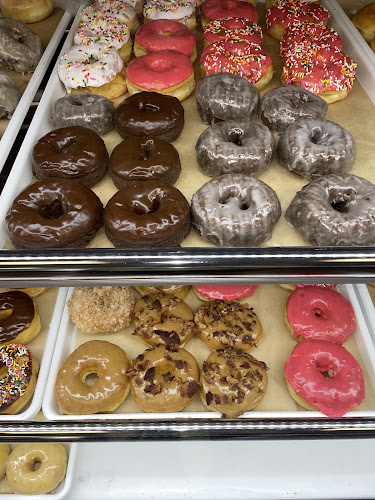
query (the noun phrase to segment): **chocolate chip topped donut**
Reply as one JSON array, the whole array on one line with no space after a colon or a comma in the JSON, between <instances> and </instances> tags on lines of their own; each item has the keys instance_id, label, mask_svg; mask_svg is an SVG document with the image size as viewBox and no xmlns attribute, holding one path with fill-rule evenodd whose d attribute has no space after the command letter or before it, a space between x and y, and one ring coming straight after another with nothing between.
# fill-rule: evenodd
<instances>
[{"instance_id":1,"label":"chocolate chip topped donut","mask_svg":"<svg viewBox=\"0 0 375 500\"><path fill-rule=\"evenodd\" d=\"M238 121L232 120L214 124L205 130L198 139L196 146L196 151L197 159L200 169L208 176L215 177L226 174L231 174L238 173L248 175L257 176L267 169L271 161L275 147L274 137L266 126L246 120Z\"/></svg>"},{"instance_id":2,"label":"chocolate chip topped donut","mask_svg":"<svg viewBox=\"0 0 375 500\"><path fill-rule=\"evenodd\" d=\"M349 174L338 175L332 174L314 180L305 186L295 196L285 214L287 221L294 225L303 238L313 245L322 246L373 246L375 242L375 185L360 177Z\"/></svg>"},{"instance_id":3,"label":"chocolate chip topped donut","mask_svg":"<svg viewBox=\"0 0 375 500\"><path fill-rule=\"evenodd\" d=\"M280 163L283 167L302 176L304 178L309 180L318 176L330 174L339 174L348 172L354 164L356 153L356 145L353 136L339 125L333 122L327 120L313 119L301 119L287 127L280 137L277 148L277 156Z\"/></svg>"},{"instance_id":4,"label":"chocolate chip topped donut","mask_svg":"<svg viewBox=\"0 0 375 500\"><path fill-rule=\"evenodd\" d=\"M309 119L318 118L323 119L328 109L328 104L320 97L302 88L291 85L285 85L285 86L273 89L266 93L261 100L259 114L262 121L266 125L274 132L280 134L291 124L300 119Z\"/></svg>"},{"instance_id":5,"label":"chocolate chip topped donut","mask_svg":"<svg viewBox=\"0 0 375 500\"><path fill-rule=\"evenodd\" d=\"M216 73L207 76L198 83L197 100L198 111L204 124L212 124L219 121L246 119L250 120L257 113L259 101L259 92L257 88L246 79L230 73Z\"/></svg>"}]
</instances>

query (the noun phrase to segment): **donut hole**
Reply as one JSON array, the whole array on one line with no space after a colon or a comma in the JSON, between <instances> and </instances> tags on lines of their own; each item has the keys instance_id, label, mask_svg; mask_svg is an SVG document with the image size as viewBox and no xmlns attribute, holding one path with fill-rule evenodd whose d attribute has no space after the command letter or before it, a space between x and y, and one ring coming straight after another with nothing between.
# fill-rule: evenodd
<instances>
[{"instance_id":1,"label":"donut hole","mask_svg":"<svg viewBox=\"0 0 375 500\"><path fill-rule=\"evenodd\" d=\"M38 213L41 217L45 219L52 220L57 219L63 215L64 213L63 207L61 201L57 199L56 199L51 202L51 203L40 208Z\"/></svg>"},{"instance_id":2,"label":"donut hole","mask_svg":"<svg viewBox=\"0 0 375 500\"><path fill-rule=\"evenodd\" d=\"M160 111L160 107L151 103L139 102L138 107L139 111L143 112L147 112L147 113L151 112L156 112Z\"/></svg>"},{"instance_id":3,"label":"donut hole","mask_svg":"<svg viewBox=\"0 0 375 500\"><path fill-rule=\"evenodd\" d=\"M100 378L100 377L97 372L92 372L87 374L86 374L83 381L87 386L92 387L93 387Z\"/></svg>"},{"instance_id":4,"label":"donut hole","mask_svg":"<svg viewBox=\"0 0 375 500\"><path fill-rule=\"evenodd\" d=\"M336 211L341 213L345 213L349 212L351 204L355 201L355 193L353 189L349 188L344 192L340 193L336 193L331 197L330 204L332 208Z\"/></svg>"},{"instance_id":5,"label":"donut hole","mask_svg":"<svg viewBox=\"0 0 375 500\"><path fill-rule=\"evenodd\" d=\"M13 309L12 308L8 309L0 310L0 321L2 321L6 319L12 315L13 311Z\"/></svg>"},{"instance_id":6,"label":"donut hole","mask_svg":"<svg viewBox=\"0 0 375 500\"><path fill-rule=\"evenodd\" d=\"M335 377L340 370L339 365L335 359L330 357L328 353L322 353L317 357L315 365L317 369L321 374L323 376L327 378L331 378Z\"/></svg>"},{"instance_id":7,"label":"donut hole","mask_svg":"<svg viewBox=\"0 0 375 500\"><path fill-rule=\"evenodd\" d=\"M160 199L157 197L154 198L149 200L151 203L151 205L147 204L148 205L144 204L141 200L135 200L133 203L132 208L132 212L136 215L142 216L154 213L158 211L160 207L161 203Z\"/></svg>"},{"instance_id":8,"label":"donut hole","mask_svg":"<svg viewBox=\"0 0 375 500\"><path fill-rule=\"evenodd\" d=\"M146 141L146 142L141 144L141 150L139 156L139 160L143 161L147 161L150 157L152 153L155 149L155 145L153 140L151 139Z\"/></svg>"},{"instance_id":9,"label":"donut hole","mask_svg":"<svg viewBox=\"0 0 375 500\"><path fill-rule=\"evenodd\" d=\"M243 130L241 129L233 129L229 131L228 137L228 141L236 145L241 147L243 144Z\"/></svg>"},{"instance_id":10,"label":"donut hole","mask_svg":"<svg viewBox=\"0 0 375 500\"><path fill-rule=\"evenodd\" d=\"M31 461L30 466L30 470L31 472L35 472L39 470L42 464L42 462L39 458L35 458L35 459Z\"/></svg>"},{"instance_id":11,"label":"donut hole","mask_svg":"<svg viewBox=\"0 0 375 500\"><path fill-rule=\"evenodd\" d=\"M326 133L319 127L314 127L311 132L310 137L310 141L314 144L324 146L332 146L334 143L332 136Z\"/></svg>"},{"instance_id":12,"label":"donut hole","mask_svg":"<svg viewBox=\"0 0 375 500\"><path fill-rule=\"evenodd\" d=\"M166 370L166 371L161 372L161 376L162 376L165 382L171 381L173 378L173 376L170 370Z\"/></svg>"},{"instance_id":13,"label":"donut hole","mask_svg":"<svg viewBox=\"0 0 375 500\"><path fill-rule=\"evenodd\" d=\"M235 193L229 192L231 193L224 193L219 199L219 204L224 205L230 204L234 202L240 210L247 210L250 206L250 205L247 200L246 201L243 197L239 196Z\"/></svg>"},{"instance_id":14,"label":"donut hole","mask_svg":"<svg viewBox=\"0 0 375 500\"><path fill-rule=\"evenodd\" d=\"M324 319L325 316L323 310L319 308L314 308L313 312L316 317L320 319Z\"/></svg>"}]
</instances>

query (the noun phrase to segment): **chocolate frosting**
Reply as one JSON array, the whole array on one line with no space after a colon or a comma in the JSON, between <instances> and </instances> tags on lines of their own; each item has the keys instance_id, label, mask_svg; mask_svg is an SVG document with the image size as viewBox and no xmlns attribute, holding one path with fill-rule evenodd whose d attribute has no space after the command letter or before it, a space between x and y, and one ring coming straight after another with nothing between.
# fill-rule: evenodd
<instances>
[{"instance_id":1,"label":"chocolate frosting","mask_svg":"<svg viewBox=\"0 0 375 500\"><path fill-rule=\"evenodd\" d=\"M94 192L77 182L65 179L46 179L32 184L16 197L6 216L6 225L10 240L16 248L34 249L43 248L61 248L82 246L88 243L101 225L103 208L101 202Z\"/></svg>"},{"instance_id":2,"label":"chocolate frosting","mask_svg":"<svg viewBox=\"0 0 375 500\"><path fill-rule=\"evenodd\" d=\"M28 328L29 328L33 320L35 313L34 301L25 293L17 291L8 291L0 294L0 311L11 311L10 315L1 319L0 320L0 345L8 343L13 340L21 333Z\"/></svg>"}]
</instances>

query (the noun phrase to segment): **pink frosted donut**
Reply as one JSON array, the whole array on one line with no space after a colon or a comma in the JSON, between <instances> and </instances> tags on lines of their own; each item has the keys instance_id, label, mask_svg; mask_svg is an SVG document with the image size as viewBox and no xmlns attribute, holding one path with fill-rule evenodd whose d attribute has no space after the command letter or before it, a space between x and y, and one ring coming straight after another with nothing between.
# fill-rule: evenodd
<instances>
[{"instance_id":1,"label":"pink frosted donut","mask_svg":"<svg viewBox=\"0 0 375 500\"><path fill-rule=\"evenodd\" d=\"M310 285L302 284L281 284L280 286L285 290L289 292L293 292L294 291L298 288L302 288L308 286L314 286L326 288L331 289L333 289L338 285L334 284L314 284Z\"/></svg>"},{"instance_id":2,"label":"pink frosted donut","mask_svg":"<svg viewBox=\"0 0 375 500\"><path fill-rule=\"evenodd\" d=\"M148 53L168 49L174 50L182 53L188 57L193 62L196 57L196 39L191 30L181 23L171 20L161 19L148 22L142 26L135 35L134 53L138 57Z\"/></svg>"},{"instance_id":3,"label":"pink frosted donut","mask_svg":"<svg viewBox=\"0 0 375 500\"><path fill-rule=\"evenodd\" d=\"M236 17L226 17L228 18L218 19L213 21L208 24L204 30L202 37L205 45L211 44L220 41L227 41L231 39L244 40L259 45L263 44L263 36L261 27L248 19Z\"/></svg>"},{"instance_id":4,"label":"pink frosted donut","mask_svg":"<svg viewBox=\"0 0 375 500\"><path fill-rule=\"evenodd\" d=\"M202 27L205 28L211 21L224 18L231 17L245 18L255 23L258 23L259 17L256 8L249 1L235 0L206 0L202 7Z\"/></svg>"},{"instance_id":5,"label":"pink frosted donut","mask_svg":"<svg viewBox=\"0 0 375 500\"><path fill-rule=\"evenodd\" d=\"M252 296L257 289L258 285L194 285L194 290L200 299L205 301L218 300L239 300L248 297Z\"/></svg>"},{"instance_id":6,"label":"pink frosted donut","mask_svg":"<svg viewBox=\"0 0 375 500\"><path fill-rule=\"evenodd\" d=\"M306 340L298 343L284 365L284 372L291 396L302 406L307 409L318 410L330 417L340 417L360 404L365 397L365 383L362 368L352 355L343 347L331 342L323 340Z\"/></svg>"},{"instance_id":7,"label":"pink frosted donut","mask_svg":"<svg viewBox=\"0 0 375 500\"><path fill-rule=\"evenodd\" d=\"M193 92L195 85L192 63L187 56L179 52L167 49L155 52L151 52L132 61L127 68L127 83L130 94L142 91L152 91L164 94L172 95L181 100L185 98Z\"/></svg>"},{"instance_id":8,"label":"pink frosted donut","mask_svg":"<svg viewBox=\"0 0 375 500\"><path fill-rule=\"evenodd\" d=\"M339 293L331 289L313 286L305 286L295 290L289 297L286 306L286 319L287 325L291 332L293 337L298 340L312 339L321 340L326 340L340 344L346 341L354 331L356 327L356 323L355 314L352 306L348 300Z\"/></svg>"}]
</instances>

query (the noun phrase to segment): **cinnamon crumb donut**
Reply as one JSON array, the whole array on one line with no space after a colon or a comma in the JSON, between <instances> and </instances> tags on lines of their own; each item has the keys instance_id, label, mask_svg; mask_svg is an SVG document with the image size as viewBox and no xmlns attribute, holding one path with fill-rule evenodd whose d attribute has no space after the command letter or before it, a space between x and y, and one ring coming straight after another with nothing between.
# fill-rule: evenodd
<instances>
[{"instance_id":1,"label":"cinnamon crumb donut","mask_svg":"<svg viewBox=\"0 0 375 500\"><path fill-rule=\"evenodd\" d=\"M97 333L116 332L125 328L130 325L132 314L136 300L133 293L129 287L113 286L115 287L98 287L76 288L67 304L72 321L83 331L89 333Z\"/></svg>"}]
</instances>

